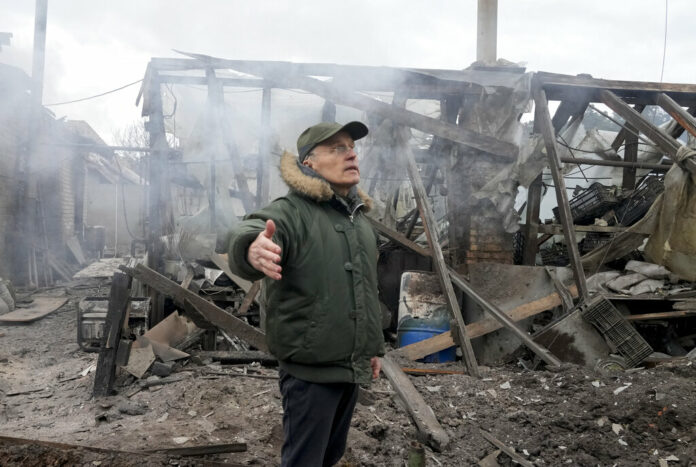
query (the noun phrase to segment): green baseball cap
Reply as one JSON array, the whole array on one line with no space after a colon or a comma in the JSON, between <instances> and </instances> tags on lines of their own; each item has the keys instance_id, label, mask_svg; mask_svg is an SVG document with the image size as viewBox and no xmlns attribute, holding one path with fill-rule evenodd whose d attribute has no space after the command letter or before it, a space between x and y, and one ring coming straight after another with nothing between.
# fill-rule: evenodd
<instances>
[{"instance_id":1,"label":"green baseball cap","mask_svg":"<svg viewBox=\"0 0 696 467\"><path fill-rule=\"evenodd\" d=\"M306 129L299 137L297 141L297 145L299 160L302 162L313 149L322 142L341 131L347 132L355 142L368 134L368 128L362 123L358 121L353 121L343 125L333 122L322 122Z\"/></svg>"}]
</instances>

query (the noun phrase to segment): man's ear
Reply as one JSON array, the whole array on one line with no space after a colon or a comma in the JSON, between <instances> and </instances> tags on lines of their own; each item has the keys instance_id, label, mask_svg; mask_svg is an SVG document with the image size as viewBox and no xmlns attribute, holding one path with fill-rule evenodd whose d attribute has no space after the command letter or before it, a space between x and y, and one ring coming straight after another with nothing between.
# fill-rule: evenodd
<instances>
[{"instance_id":1,"label":"man's ear","mask_svg":"<svg viewBox=\"0 0 696 467\"><path fill-rule=\"evenodd\" d=\"M302 165L306 166L310 168L313 168L311 162L312 162L310 157L307 157L302 163Z\"/></svg>"}]
</instances>

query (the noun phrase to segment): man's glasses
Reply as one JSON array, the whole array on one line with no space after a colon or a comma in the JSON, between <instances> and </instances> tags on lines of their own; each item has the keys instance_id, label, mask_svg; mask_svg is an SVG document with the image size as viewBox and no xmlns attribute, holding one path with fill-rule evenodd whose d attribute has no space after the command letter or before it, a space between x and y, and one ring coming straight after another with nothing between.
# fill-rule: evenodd
<instances>
[{"instance_id":1,"label":"man's glasses","mask_svg":"<svg viewBox=\"0 0 696 467\"><path fill-rule=\"evenodd\" d=\"M355 148L343 145L339 145L331 148L331 152L336 154L340 156L344 156L348 154L350 151L354 151L357 156L357 152L355 152Z\"/></svg>"}]
</instances>

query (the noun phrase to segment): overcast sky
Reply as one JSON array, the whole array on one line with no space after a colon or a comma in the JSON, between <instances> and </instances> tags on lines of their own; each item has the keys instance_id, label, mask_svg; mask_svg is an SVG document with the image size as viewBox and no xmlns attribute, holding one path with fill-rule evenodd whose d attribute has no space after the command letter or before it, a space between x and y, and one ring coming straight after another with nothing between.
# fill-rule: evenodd
<instances>
[{"instance_id":1,"label":"overcast sky","mask_svg":"<svg viewBox=\"0 0 696 467\"><path fill-rule=\"evenodd\" d=\"M279 60L351 64L463 69L476 59L476 0L356 0L350 1L314 0L252 1L222 0L122 0L112 2L88 0L49 0L44 104L62 102L103 92L142 78L149 57L175 57L172 48L234 59ZM665 29L665 0L499 0L498 56L514 62L524 62L530 71L546 71L569 74L590 73L595 77L643 81L660 81ZM696 37L694 0L670 0L667 27L667 50L664 69L664 82L696 83ZM140 118L140 110L134 106L138 85L102 98L51 108L60 117L87 120L109 143L115 131ZM12 45L0 51L0 61L31 72L31 52L33 44L34 0L0 0L0 31L13 33Z\"/></svg>"}]
</instances>

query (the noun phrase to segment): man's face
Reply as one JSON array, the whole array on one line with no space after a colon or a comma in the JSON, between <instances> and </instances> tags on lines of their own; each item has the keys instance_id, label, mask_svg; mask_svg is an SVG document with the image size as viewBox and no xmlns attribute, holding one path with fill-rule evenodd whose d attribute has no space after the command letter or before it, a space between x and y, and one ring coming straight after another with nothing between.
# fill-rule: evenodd
<instances>
[{"instance_id":1,"label":"man's face","mask_svg":"<svg viewBox=\"0 0 696 467\"><path fill-rule=\"evenodd\" d=\"M347 194L351 187L360 183L360 174L358 163L357 155L354 150L354 141L348 133L342 131L321 143L312 150L311 155L306 158L303 164L311 168L333 185L337 192L343 195Z\"/></svg>"}]
</instances>

